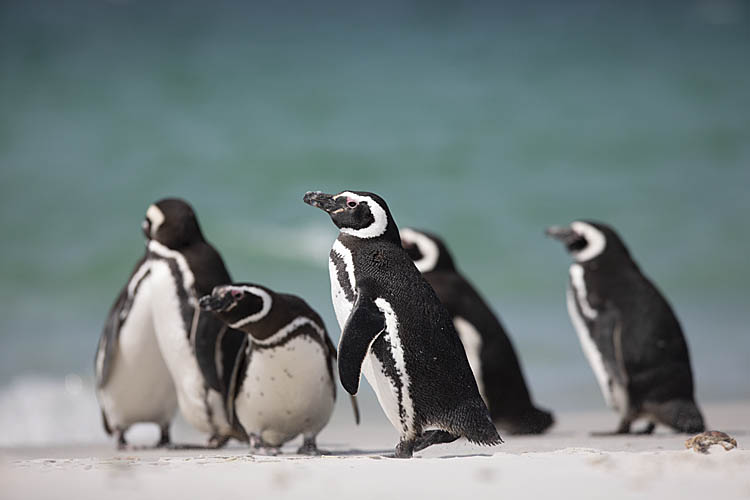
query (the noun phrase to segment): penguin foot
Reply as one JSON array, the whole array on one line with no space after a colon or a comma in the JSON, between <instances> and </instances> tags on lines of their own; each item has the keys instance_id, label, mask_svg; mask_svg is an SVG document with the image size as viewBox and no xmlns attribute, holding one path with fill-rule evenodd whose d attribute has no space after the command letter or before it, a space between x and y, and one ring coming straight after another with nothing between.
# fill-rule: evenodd
<instances>
[{"instance_id":1,"label":"penguin foot","mask_svg":"<svg viewBox=\"0 0 750 500\"><path fill-rule=\"evenodd\" d=\"M281 450L280 446L274 446L270 445L264 441L261 437L256 434L249 434L248 439L250 446L250 450L251 454L254 454L268 456L276 456L281 454Z\"/></svg>"},{"instance_id":2,"label":"penguin foot","mask_svg":"<svg viewBox=\"0 0 750 500\"><path fill-rule=\"evenodd\" d=\"M617 429L614 431L597 431L591 432L591 436L599 437L621 435L630 434L630 428L635 416L630 413L626 414L628 415L623 416L619 424Z\"/></svg>"},{"instance_id":3,"label":"penguin foot","mask_svg":"<svg viewBox=\"0 0 750 500\"><path fill-rule=\"evenodd\" d=\"M448 443L455 441L460 437L443 430L427 430L422 435L417 438L414 447L414 451L420 451L435 444Z\"/></svg>"},{"instance_id":4,"label":"penguin foot","mask_svg":"<svg viewBox=\"0 0 750 500\"><path fill-rule=\"evenodd\" d=\"M644 426L644 428L634 432L633 434L640 435L649 435L653 434L654 431L656 426L653 422L649 422L645 428Z\"/></svg>"},{"instance_id":5,"label":"penguin foot","mask_svg":"<svg viewBox=\"0 0 750 500\"><path fill-rule=\"evenodd\" d=\"M412 458L415 445L415 439L402 439L398 444L395 449L394 458Z\"/></svg>"},{"instance_id":6,"label":"penguin foot","mask_svg":"<svg viewBox=\"0 0 750 500\"><path fill-rule=\"evenodd\" d=\"M263 447L258 447L251 450L252 454L260 455L265 456L277 456L281 454L281 447L265 446Z\"/></svg>"},{"instance_id":7,"label":"penguin foot","mask_svg":"<svg viewBox=\"0 0 750 500\"><path fill-rule=\"evenodd\" d=\"M164 448L168 447L171 443L170 433L168 425L166 426L162 426L161 429L160 439L153 448Z\"/></svg>"},{"instance_id":8,"label":"penguin foot","mask_svg":"<svg viewBox=\"0 0 750 500\"><path fill-rule=\"evenodd\" d=\"M317 449L316 440L314 436L311 438L305 438L303 443L297 451L297 454L303 455L316 456L330 453L326 451L318 448Z\"/></svg>"},{"instance_id":9,"label":"penguin foot","mask_svg":"<svg viewBox=\"0 0 750 500\"><path fill-rule=\"evenodd\" d=\"M228 436L222 436L214 435L209 438L207 445L207 448L219 449L223 447L229 441L230 437Z\"/></svg>"},{"instance_id":10,"label":"penguin foot","mask_svg":"<svg viewBox=\"0 0 750 500\"><path fill-rule=\"evenodd\" d=\"M116 449L121 451L129 449L128 448L128 444L126 440L125 439L125 431L120 429L116 429L117 442Z\"/></svg>"}]
</instances>

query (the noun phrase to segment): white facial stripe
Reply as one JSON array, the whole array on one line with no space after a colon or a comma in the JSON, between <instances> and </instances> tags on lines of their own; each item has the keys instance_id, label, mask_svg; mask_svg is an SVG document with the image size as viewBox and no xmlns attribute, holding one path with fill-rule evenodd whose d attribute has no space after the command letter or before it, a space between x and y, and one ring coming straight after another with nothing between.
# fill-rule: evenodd
<instances>
[{"instance_id":1,"label":"white facial stripe","mask_svg":"<svg viewBox=\"0 0 750 500\"><path fill-rule=\"evenodd\" d=\"M413 263L421 273L431 272L434 269L438 261L439 255L439 250L437 244L431 239L424 234L409 228L405 228L400 230L401 237L406 241L416 245L423 257Z\"/></svg>"},{"instance_id":2,"label":"white facial stripe","mask_svg":"<svg viewBox=\"0 0 750 500\"><path fill-rule=\"evenodd\" d=\"M237 329L249 323L257 321L261 319L268 314L272 306L272 298L266 291L256 287L248 286L238 286L236 287L228 287L231 289L238 289L255 295L261 298L263 303L261 310L234 323L229 325L232 328Z\"/></svg>"},{"instance_id":3,"label":"white facial stripe","mask_svg":"<svg viewBox=\"0 0 750 500\"><path fill-rule=\"evenodd\" d=\"M175 260L183 276L183 286L185 290L191 291L194 284L194 276L187 263L183 255L179 252L172 250L160 243L154 240L150 240L148 244L148 250L161 257ZM190 297L191 304L195 307L197 306L197 300L194 296L194 291Z\"/></svg>"},{"instance_id":4,"label":"white facial stripe","mask_svg":"<svg viewBox=\"0 0 750 500\"><path fill-rule=\"evenodd\" d=\"M260 345L269 345L282 339L287 335L304 325L310 325L319 335L325 342L325 334L323 329L316 323L308 317L299 316L266 339L262 340L253 339L253 342Z\"/></svg>"},{"instance_id":5,"label":"white facial stripe","mask_svg":"<svg viewBox=\"0 0 750 500\"><path fill-rule=\"evenodd\" d=\"M164 221L165 217L162 211L155 205L150 205L146 213L146 216L151 223L151 230L150 234L153 239L158 229Z\"/></svg>"},{"instance_id":6,"label":"white facial stripe","mask_svg":"<svg viewBox=\"0 0 750 500\"><path fill-rule=\"evenodd\" d=\"M405 416L402 422L403 431L407 433L413 431L414 413L413 403L411 398L409 389L410 385L410 378L406 370L405 364L404 351L399 335L399 325L396 315L388 301L383 298L377 298L374 302L377 307L382 311L385 317L386 329L385 329L391 348L391 352L395 362L395 366L400 376L402 384L402 396L401 400L405 412Z\"/></svg>"},{"instance_id":7,"label":"white facial stripe","mask_svg":"<svg viewBox=\"0 0 750 500\"><path fill-rule=\"evenodd\" d=\"M590 319L594 319L598 316L598 312L593 308L590 305L587 299L587 291L584 279L584 270L582 266L578 264L572 264L569 270L571 280L571 284L576 294L581 310L586 317Z\"/></svg>"},{"instance_id":8,"label":"white facial stripe","mask_svg":"<svg viewBox=\"0 0 750 500\"><path fill-rule=\"evenodd\" d=\"M369 206L370 211L374 218L374 222L365 228L360 229L342 228L341 232L360 238L373 238L381 235L386 231L388 220L386 212L376 201L369 197L365 196L361 196L347 191L336 195L334 199L345 196L360 203L365 203Z\"/></svg>"},{"instance_id":9,"label":"white facial stripe","mask_svg":"<svg viewBox=\"0 0 750 500\"><path fill-rule=\"evenodd\" d=\"M603 233L590 224L584 222L576 221L571 224L571 228L577 233L583 235L587 242L587 246L581 250L571 253L578 262L582 262L593 259L602 253L606 246L606 239Z\"/></svg>"}]
</instances>

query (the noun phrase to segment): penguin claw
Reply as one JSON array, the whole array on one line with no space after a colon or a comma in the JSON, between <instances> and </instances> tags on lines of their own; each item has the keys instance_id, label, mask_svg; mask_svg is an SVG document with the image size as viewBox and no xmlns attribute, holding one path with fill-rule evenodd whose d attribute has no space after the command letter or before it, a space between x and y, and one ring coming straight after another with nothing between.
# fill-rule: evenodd
<instances>
[{"instance_id":1,"label":"penguin claw","mask_svg":"<svg viewBox=\"0 0 750 500\"><path fill-rule=\"evenodd\" d=\"M330 454L329 452L319 449L314 442L310 443L305 442L305 443L297 449L297 454L301 455L314 456L318 456L326 454Z\"/></svg>"},{"instance_id":2,"label":"penguin claw","mask_svg":"<svg viewBox=\"0 0 750 500\"><path fill-rule=\"evenodd\" d=\"M219 436L215 435L210 437L207 444L207 448L219 449L223 447L229 440L229 436Z\"/></svg>"},{"instance_id":3,"label":"penguin claw","mask_svg":"<svg viewBox=\"0 0 750 500\"><path fill-rule=\"evenodd\" d=\"M259 447L252 450L252 454L264 456L277 456L281 454L281 449L278 447L265 446L263 447Z\"/></svg>"}]
</instances>

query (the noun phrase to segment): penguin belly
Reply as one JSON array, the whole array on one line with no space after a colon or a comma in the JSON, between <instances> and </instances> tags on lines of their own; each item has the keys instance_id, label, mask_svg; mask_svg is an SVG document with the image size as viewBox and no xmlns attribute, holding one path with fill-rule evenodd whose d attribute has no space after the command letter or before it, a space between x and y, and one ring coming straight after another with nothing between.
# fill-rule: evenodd
<instances>
[{"instance_id":1,"label":"penguin belly","mask_svg":"<svg viewBox=\"0 0 750 500\"><path fill-rule=\"evenodd\" d=\"M141 422L150 422L166 425L172 420L177 407L177 396L171 375L161 354L153 326L151 310L151 290L147 279L139 288L126 318L120 329L115 357L112 361L113 367L105 386L97 391L101 405L109 424L113 428L125 430L133 424Z\"/></svg>"},{"instance_id":2,"label":"penguin belly","mask_svg":"<svg viewBox=\"0 0 750 500\"><path fill-rule=\"evenodd\" d=\"M398 391L395 382L386 373L386 369L371 350L363 361L362 372L375 393L379 403L388 419L395 429L400 431L404 430L401 420L398 399Z\"/></svg>"},{"instance_id":3,"label":"penguin belly","mask_svg":"<svg viewBox=\"0 0 750 500\"><path fill-rule=\"evenodd\" d=\"M454 325L464 348L472 372L475 379L481 396L487 405L487 396L486 398L482 373L481 358L482 340L481 335L477 329L467 320L459 316L455 316L453 320Z\"/></svg>"},{"instance_id":4,"label":"penguin belly","mask_svg":"<svg viewBox=\"0 0 750 500\"><path fill-rule=\"evenodd\" d=\"M408 403L410 407L409 422L405 424L402 420L402 414L399 402L397 383L388 373L394 370L388 370L374 353L372 347L362 363L362 373L374 391L380 405L391 424L400 432L410 433L413 419L413 410L411 410L411 399ZM351 255L348 249L342 245L334 244L333 251L338 254L345 267L340 274L333 259L329 257L329 267L332 301L337 320L342 333L354 306L354 298L351 293L356 287L351 269ZM387 324L387 331L373 343L373 347L380 343L384 344L383 352L394 354L394 348L391 342L391 332L397 332L397 322L390 306L386 301L380 299L379 309L385 313ZM404 396L402 393L402 405Z\"/></svg>"},{"instance_id":5,"label":"penguin belly","mask_svg":"<svg viewBox=\"0 0 750 500\"><path fill-rule=\"evenodd\" d=\"M406 368L404 351L401 339L399 335L399 324L398 319L390 303L381 297L374 302L384 315L385 319L385 331L373 343L363 365L365 376L375 391L379 402L390 422L399 432L408 436L416 435L414 402L411 397L411 379ZM377 356L376 352L381 353L381 358Z\"/></svg>"},{"instance_id":6,"label":"penguin belly","mask_svg":"<svg viewBox=\"0 0 750 500\"><path fill-rule=\"evenodd\" d=\"M327 366L326 352L320 344L308 336L300 335L279 346L268 348L256 345L251 352L251 356L240 392L235 399L235 410L238 419L247 433L260 436L268 445L279 446L301 434L307 437L317 435L328 423L334 407L333 382Z\"/></svg>"},{"instance_id":7,"label":"penguin belly","mask_svg":"<svg viewBox=\"0 0 750 500\"><path fill-rule=\"evenodd\" d=\"M200 370L181 312L177 285L167 263L163 261L154 261L152 268L152 292L154 296L154 325L157 333L156 337L176 387L178 404L183 417L198 430L212 434L231 435L232 430L226 416L221 394L208 386Z\"/></svg>"}]
</instances>

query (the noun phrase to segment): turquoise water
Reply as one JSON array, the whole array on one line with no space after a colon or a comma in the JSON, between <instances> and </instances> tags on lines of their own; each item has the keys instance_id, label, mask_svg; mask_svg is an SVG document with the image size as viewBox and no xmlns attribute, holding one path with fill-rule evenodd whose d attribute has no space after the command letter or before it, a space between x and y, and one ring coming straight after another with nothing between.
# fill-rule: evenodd
<instances>
[{"instance_id":1,"label":"turquoise water","mask_svg":"<svg viewBox=\"0 0 750 500\"><path fill-rule=\"evenodd\" d=\"M149 203L163 196L183 196L195 206L207 236L223 254L234 277L302 295L322 314L335 338L339 334L330 304L326 255L337 232L326 216L300 201L306 189L376 191L388 201L398 222L443 234L462 268L506 321L538 400L552 408L601 407L602 401L565 312L563 293L569 259L557 244L542 237L544 227L581 218L601 219L618 227L640 264L672 300L692 347L699 397L709 400L750 397L748 271L750 195L750 9L745 2L678 2L654 7L597 2L451 5L418 2L357 6L343 2L304 7L279 2L273 8L230 4L94 2L5 2L0 11L0 389L18 376L60 377L70 373L90 377L93 354L106 311L143 249L139 224Z\"/></svg>"}]
</instances>

